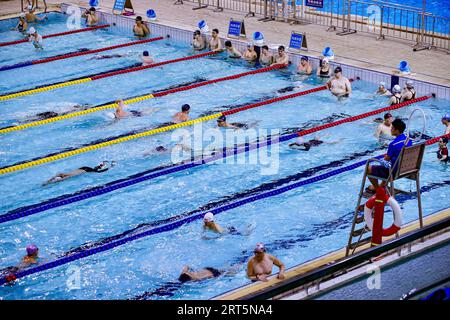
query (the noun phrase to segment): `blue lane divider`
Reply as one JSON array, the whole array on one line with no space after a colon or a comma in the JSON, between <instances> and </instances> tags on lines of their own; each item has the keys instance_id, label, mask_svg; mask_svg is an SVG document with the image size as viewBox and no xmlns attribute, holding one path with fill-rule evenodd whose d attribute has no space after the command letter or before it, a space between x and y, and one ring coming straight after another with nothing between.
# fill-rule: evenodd
<instances>
[{"instance_id":1,"label":"blue lane divider","mask_svg":"<svg viewBox=\"0 0 450 320\"><path fill-rule=\"evenodd\" d=\"M269 145L289 140L299 136L296 134L290 134L274 140L265 140L261 142L238 148L232 150L228 150L220 154L200 159L192 162L156 172L148 175L114 184L108 186L103 188L94 190L56 201L31 208L26 210L5 214L0 217L0 223L4 223L10 221L18 219L51 209L101 195L145 181L166 175L185 170L203 165L226 157L256 149Z\"/></svg>"},{"instance_id":2,"label":"blue lane divider","mask_svg":"<svg viewBox=\"0 0 450 320\"><path fill-rule=\"evenodd\" d=\"M14 273L14 278L18 279L23 277L50 269L99 253L106 251L136 240L152 235L171 231L191 222L202 219L205 212L200 213L163 226L154 228L107 244L59 259L25 270ZM364 160L345 167L298 182L281 188L257 195L217 208L210 211L216 214L253 202L266 198L278 195L294 189L303 186L327 179L342 173L350 171L366 164L366 160ZM0 286L9 282L8 276L0 278ZM383 158L382 154L376 158Z\"/></svg>"},{"instance_id":3,"label":"blue lane divider","mask_svg":"<svg viewBox=\"0 0 450 320\"><path fill-rule=\"evenodd\" d=\"M33 62L31 61L27 61L25 62L19 63L12 65L0 67L0 71L12 70L13 69L20 68L33 65Z\"/></svg>"}]
</instances>

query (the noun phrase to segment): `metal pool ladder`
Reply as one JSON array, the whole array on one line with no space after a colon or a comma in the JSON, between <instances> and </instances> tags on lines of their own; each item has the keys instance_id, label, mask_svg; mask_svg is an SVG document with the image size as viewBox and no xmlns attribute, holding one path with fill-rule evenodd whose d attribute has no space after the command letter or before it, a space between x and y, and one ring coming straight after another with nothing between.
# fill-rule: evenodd
<instances>
[{"instance_id":1,"label":"metal pool ladder","mask_svg":"<svg viewBox=\"0 0 450 320\"><path fill-rule=\"evenodd\" d=\"M425 143L419 143L412 146L403 148L397 160L398 170L393 172L394 165L392 165L387 178L376 177L368 174L368 167L371 162L381 162L376 158L372 158L367 161L354 214L352 225L346 250L346 256L355 252L356 248L371 243L371 234L364 238L363 235L369 230L366 225L364 219L364 204L362 202L363 198L369 198L373 195L365 192L365 186L367 178L375 178L386 182L387 186L387 191L390 196L395 197L395 194L402 193L410 194L410 192L405 191L394 188L394 181L403 178L405 178L416 181L416 188L418 205L420 228L423 228L423 221L420 188L420 170L425 149Z\"/></svg>"}]
</instances>

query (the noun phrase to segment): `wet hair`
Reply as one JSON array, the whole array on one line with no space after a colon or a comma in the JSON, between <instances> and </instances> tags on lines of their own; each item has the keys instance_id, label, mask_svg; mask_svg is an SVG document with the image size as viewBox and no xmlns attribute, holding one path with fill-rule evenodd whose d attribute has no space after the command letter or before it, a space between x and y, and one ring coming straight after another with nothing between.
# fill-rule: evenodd
<instances>
[{"instance_id":1,"label":"wet hair","mask_svg":"<svg viewBox=\"0 0 450 320\"><path fill-rule=\"evenodd\" d=\"M212 31L218 34L219 32L220 31L216 28L215 27Z\"/></svg>"},{"instance_id":2,"label":"wet hair","mask_svg":"<svg viewBox=\"0 0 450 320\"><path fill-rule=\"evenodd\" d=\"M401 133L403 133L404 132L406 128L406 124L400 119L396 119L392 122L392 126L396 129Z\"/></svg>"},{"instance_id":3,"label":"wet hair","mask_svg":"<svg viewBox=\"0 0 450 320\"><path fill-rule=\"evenodd\" d=\"M226 42L225 40L225 46L227 47L231 47L232 46L231 41L227 40Z\"/></svg>"},{"instance_id":4,"label":"wet hair","mask_svg":"<svg viewBox=\"0 0 450 320\"><path fill-rule=\"evenodd\" d=\"M184 112L190 110L190 105L189 104L185 104L183 105L182 106L182 111Z\"/></svg>"},{"instance_id":5,"label":"wet hair","mask_svg":"<svg viewBox=\"0 0 450 320\"><path fill-rule=\"evenodd\" d=\"M190 281L192 280L191 276L187 275L189 274L183 273L179 276L178 280L183 283L186 282Z\"/></svg>"},{"instance_id":6,"label":"wet hair","mask_svg":"<svg viewBox=\"0 0 450 320\"><path fill-rule=\"evenodd\" d=\"M168 150L163 146L159 146L155 148L156 151L161 152Z\"/></svg>"},{"instance_id":7,"label":"wet hair","mask_svg":"<svg viewBox=\"0 0 450 320\"><path fill-rule=\"evenodd\" d=\"M269 50L268 46L266 45L264 45L260 48L264 49Z\"/></svg>"},{"instance_id":8,"label":"wet hair","mask_svg":"<svg viewBox=\"0 0 450 320\"><path fill-rule=\"evenodd\" d=\"M392 114L388 113L387 112L384 116L384 118L385 120L391 117L393 117Z\"/></svg>"},{"instance_id":9,"label":"wet hair","mask_svg":"<svg viewBox=\"0 0 450 320\"><path fill-rule=\"evenodd\" d=\"M149 56L149 52L148 51L144 51L143 54L143 56Z\"/></svg>"},{"instance_id":10,"label":"wet hair","mask_svg":"<svg viewBox=\"0 0 450 320\"><path fill-rule=\"evenodd\" d=\"M281 45L281 46L278 47L278 50L283 50L284 52L285 48L285 47Z\"/></svg>"},{"instance_id":11,"label":"wet hair","mask_svg":"<svg viewBox=\"0 0 450 320\"><path fill-rule=\"evenodd\" d=\"M338 66L338 67L335 68L334 73L336 73L341 72L342 74L342 68Z\"/></svg>"},{"instance_id":12,"label":"wet hair","mask_svg":"<svg viewBox=\"0 0 450 320\"><path fill-rule=\"evenodd\" d=\"M448 138L446 137L442 137L444 138L441 138L443 142L443 143L447 144L448 142Z\"/></svg>"},{"instance_id":13,"label":"wet hair","mask_svg":"<svg viewBox=\"0 0 450 320\"><path fill-rule=\"evenodd\" d=\"M194 35L198 35L196 34L200 35L201 34L200 30L195 30L194 33Z\"/></svg>"},{"instance_id":14,"label":"wet hair","mask_svg":"<svg viewBox=\"0 0 450 320\"><path fill-rule=\"evenodd\" d=\"M217 119L217 122L222 122L226 121L226 116L223 115L221 116Z\"/></svg>"},{"instance_id":15,"label":"wet hair","mask_svg":"<svg viewBox=\"0 0 450 320\"><path fill-rule=\"evenodd\" d=\"M137 16L135 20L138 21L142 21L143 20L141 16Z\"/></svg>"},{"instance_id":16,"label":"wet hair","mask_svg":"<svg viewBox=\"0 0 450 320\"><path fill-rule=\"evenodd\" d=\"M93 7L92 7L88 10L90 11L94 11L95 13L96 9Z\"/></svg>"}]
</instances>

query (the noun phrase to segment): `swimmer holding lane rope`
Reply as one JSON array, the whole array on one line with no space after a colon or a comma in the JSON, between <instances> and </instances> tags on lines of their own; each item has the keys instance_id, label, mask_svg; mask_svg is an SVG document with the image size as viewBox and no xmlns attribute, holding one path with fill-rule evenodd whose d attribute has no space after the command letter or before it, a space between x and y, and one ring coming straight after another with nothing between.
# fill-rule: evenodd
<instances>
[{"instance_id":1,"label":"swimmer holding lane rope","mask_svg":"<svg viewBox=\"0 0 450 320\"><path fill-rule=\"evenodd\" d=\"M67 173L62 173L58 174L47 181L43 184L44 186L53 183L60 182L69 178L83 174L88 173L102 173L107 171L115 165L115 162L103 161L98 166L92 167L80 167L80 168Z\"/></svg>"}]
</instances>

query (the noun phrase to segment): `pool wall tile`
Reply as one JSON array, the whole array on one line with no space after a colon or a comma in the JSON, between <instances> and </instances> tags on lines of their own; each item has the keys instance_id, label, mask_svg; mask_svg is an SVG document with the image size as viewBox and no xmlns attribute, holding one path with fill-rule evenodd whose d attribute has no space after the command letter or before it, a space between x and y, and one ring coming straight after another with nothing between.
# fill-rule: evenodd
<instances>
[{"instance_id":1,"label":"pool wall tile","mask_svg":"<svg viewBox=\"0 0 450 320\"><path fill-rule=\"evenodd\" d=\"M330 61L330 65L333 69L337 66L341 66L345 75L349 78L354 78L359 77L363 80L372 83L377 84L381 81L385 82L390 89L391 85L391 74L356 67L346 64L333 61ZM193 30L186 30L175 27L159 24L155 22L147 22L153 34L164 36L169 36L174 41L189 45L191 42ZM135 16L130 17L98 11L102 22L111 24L115 31L132 35L132 30L134 23ZM421 95L428 95L432 93L436 94L438 98L450 100L450 87L435 84L423 81L414 80L416 91ZM291 61L295 66L299 64L301 56L306 55L300 52L294 52L287 50ZM246 42L241 40L233 39L229 39L239 51L243 51L246 47ZM320 59L308 56L313 68L316 69L319 65ZM68 4L61 4L61 11L65 13L69 6ZM400 86L403 86L408 79L400 76ZM268 44L271 52L276 53L277 49ZM207 35L208 41L211 35ZM222 38L223 43L226 39Z\"/></svg>"}]
</instances>

